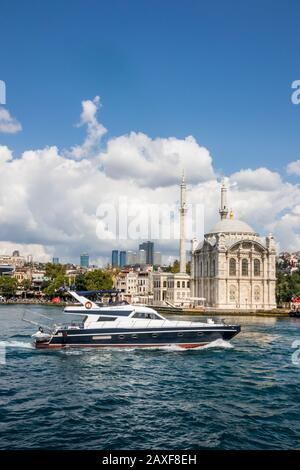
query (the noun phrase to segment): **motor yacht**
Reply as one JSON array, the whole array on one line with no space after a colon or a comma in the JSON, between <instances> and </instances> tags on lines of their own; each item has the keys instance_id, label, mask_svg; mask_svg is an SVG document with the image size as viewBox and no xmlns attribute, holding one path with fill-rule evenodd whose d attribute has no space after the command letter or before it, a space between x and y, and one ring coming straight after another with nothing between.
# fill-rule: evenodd
<instances>
[{"instance_id":1,"label":"motor yacht","mask_svg":"<svg viewBox=\"0 0 300 470\"><path fill-rule=\"evenodd\" d=\"M167 319L150 307L125 303L110 304L106 306L100 306L95 302L82 295L80 295L74 291L69 292L77 300L78 305L64 307L64 314L84 316L79 324L73 323L67 326L61 325L54 325L52 329L47 331L41 325L33 337L36 348L45 348L110 347L157 347L174 345L184 348L196 348L207 344L218 339L229 340L239 333L241 328L239 325L230 325L223 323L216 323L210 319L205 322L201 322Z\"/></svg>"}]
</instances>

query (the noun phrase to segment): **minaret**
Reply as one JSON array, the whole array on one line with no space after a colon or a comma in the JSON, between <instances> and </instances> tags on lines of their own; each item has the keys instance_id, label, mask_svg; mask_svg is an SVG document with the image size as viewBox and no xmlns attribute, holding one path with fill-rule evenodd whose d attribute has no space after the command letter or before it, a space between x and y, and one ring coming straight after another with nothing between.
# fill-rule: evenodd
<instances>
[{"instance_id":1,"label":"minaret","mask_svg":"<svg viewBox=\"0 0 300 470\"><path fill-rule=\"evenodd\" d=\"M221 205L219 211L221 218L221 220L226 219L229 211L228 209L227 202L227 188L225 184L224 180L223 180L221 188Z\"/></svg>"},{"instance_id":2,"label":"minaret","mask_svg":"<svg viewBox=\"0 0 300 470\"><path fill-rule=\"evenodd\" d=\"M186 200L186 187L184 173L183 171L182 178L182 179L180 187L180 218L180 273L186 273L186 241L185 220L187 211Z\"/></svg>"}]
</instances>

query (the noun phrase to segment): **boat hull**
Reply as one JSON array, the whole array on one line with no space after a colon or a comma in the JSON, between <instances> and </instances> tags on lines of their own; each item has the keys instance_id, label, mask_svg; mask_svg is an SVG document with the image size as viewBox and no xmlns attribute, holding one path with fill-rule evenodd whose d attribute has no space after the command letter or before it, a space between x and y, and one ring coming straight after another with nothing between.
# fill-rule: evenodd
<instances>
[{"instance_id":1,"label":"boat hull","mask_svg":"<svg viewBox=\"0 0 300 470\"><path fill-rule=\"evenodd\" d=\"M179 329L171 328L167 330L157 329L134 330L122 329L113 329L89 330L85 329L79 330L58 330L49 341L37 341L35 345L40 349L54 348L83 347L96 347L100 348L123 347L158 347L174 345L184 348L193 348L203 346L218 339L229 340L240 332L240 326L225 326L223 327L210 327L200 329L192 328Z\"/></svg>"}]
</instances>

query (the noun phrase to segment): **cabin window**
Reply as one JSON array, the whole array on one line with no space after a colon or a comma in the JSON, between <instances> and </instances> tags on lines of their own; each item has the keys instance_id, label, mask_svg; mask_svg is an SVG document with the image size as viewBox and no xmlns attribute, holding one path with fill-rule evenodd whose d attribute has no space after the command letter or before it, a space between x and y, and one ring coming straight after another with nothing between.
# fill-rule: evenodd
<instances>
[{"instance_id":1,"label":"cabin window","mask_svg":"<svg viewBox=\"0 0 300 470\"><path fill-rule=\"evenodd\" d=\"M116 317L106 317L100 316L97 321L99 322L104 321L112 321L116 320Z\"/></svg>"},{"instance_id":2,"label":"cabin window","mask_svg":"<svg viewBox=\"0 0 300 470\"><path fill-rule=\"evenodd\" d=\"M133 334L130 336L134 339L137 339L138 337L138 335L137 334Z\"/></svg>"},{"instance_id":3,"label":"cabin window","mask_svg":"<svg viewBox=\"0 0 300 470\"><path fill-rule=\"evenodd\" d=\"M126 337L123 335L119 335L119 339L124 339Z\"/></svg>"},{"instance_id":4,"label":"cabin window","mask_svg":"<svg viewBox=\"0 0 300 470\"><path fill-rule=\"evenodd\" d=\"M159 334L153 333L152 336L154 338L156 338L158 335Z\"/></svg>"},{"instance_id":5,"label":"cabin window","mask_svg":"<svg viewBox=\"0 0 300 470\"><path fill-rule=\"evenodd\" d=\"M254 261L254 276L260 276L260 260L256 259Z\"/></svg>"},{"instance_id":6,"label":"cabin window","mask_svg":"<svg viewBox=\"0 0 300 470\"><path fill-rule=\"evenodd\" d=\"M247 259L243 259L242 262L242 276L248 276L248 261Z\"/></svg>"},{"instance_id":7,"label":"cabin window","mask_svg":"<svg viewBox=\"0 0 300 470\"><path fill-rule=\"evenodd\" d=\"M236 274L236 260L234 258L230 258L229 263L229 275L231 276L235 276Z\"/></svg>"},{"instance_id":8,"label":"cabin window","mask_svg":"<svg viewBox=\"0 0 300 470\"><path fill-rule=\"evenodd\" d=\"M160 319L160 317L154 313L136 312L133 316L132 318L149 319Z\"/></svg>"},{"instance_id":9,"label":"cabin window","mask_svg":"<svg viewBox=\"0 0 300 470\"><path fill-rule=\"evenodd\" d=\"M177 335L178 337L182 337L183 335L183 333L178 333Z\"/></svg>"},{"instance_id":10,"label":"cabin window","mask_svg":"<svg viewBox=\"0 0 300 470\"><path fill-rule=\"evenodd\" d=\"M203 334L203 332L197 332L197 336L202 336Z\"/></svg>"}]
</instances>

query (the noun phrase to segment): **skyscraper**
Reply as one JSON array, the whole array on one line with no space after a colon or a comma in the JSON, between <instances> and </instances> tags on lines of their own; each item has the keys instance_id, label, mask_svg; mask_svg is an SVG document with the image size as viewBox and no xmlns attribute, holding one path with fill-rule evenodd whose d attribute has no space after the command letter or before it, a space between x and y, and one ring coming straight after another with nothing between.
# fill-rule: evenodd
<instances>
[{"instance_id":1,"label":"skyscraper","mask_svg":"<svg viewBox=\"0 0 300 470\"><path fill-rule=\"evenodd\" d=\"M85 253L84 253L80 255L80 266L83 268L88 268L89 266L89 254Z\"/></svg>"},{"instance_id":2,"label":"skyscraper","mask_svg":"<svg viewBox=\"0 0 300 470\"><path fill-rule=\"evenodd\" d=\"M154 263L152 263L156 266L161 266L162 262L162 257L160 252L154 252Z\"/></svg>"},{"instance_id":3,"label":"skyscraper","mask_svg":"<svg viewBox=\"0 0 300 470\"><path fill-rule=\"evenodd\" d=\"M120 251L120 267L123 268L127 263L126 251Z\"/></svg>"},{"instance_id":4,"label":"skyscraper","mask_svg":"<svg viewBox=\"0 0 300 470\"><path fill-rule=\"evenodd\" d=\"M147 254L145 250L141 249L140 249L138 253L138 261L137 259L138 264L143 265L147 264L146 263L146 260Z\"/></svg>"},{"instance_id":5,"label":"skyscraper","mask_svg":"<svg viewBox=\"0 0 300 470\"><path fill-rule=\"evenodd\" d=\"M52 263L57 265L58 263L59 265L59 258L57 257L53 257L52 262Z\"/></svg>"},{"instance_id":6,"label":"skyscraper","mask_svg":"<svg viewBox=\"0 0 300 470\"><path fill-rule=\"evenodd\" d=\"M117 250L112 250L112 266L113 268L119 266L119 251Z\"/></svg>"},{"instance_id":7,"label":"skyscraper","mask_svg":"<svg viewBox=\"0 0 300 470\"><path fill-rule=\"evenodd\" d=\"M139 245L139 250L145 250L146 252L146 264L153 265L154 261L153 257L154 251L154 243L149 241L145 242L144 242Z\"/></svg>"}]
</instances>

